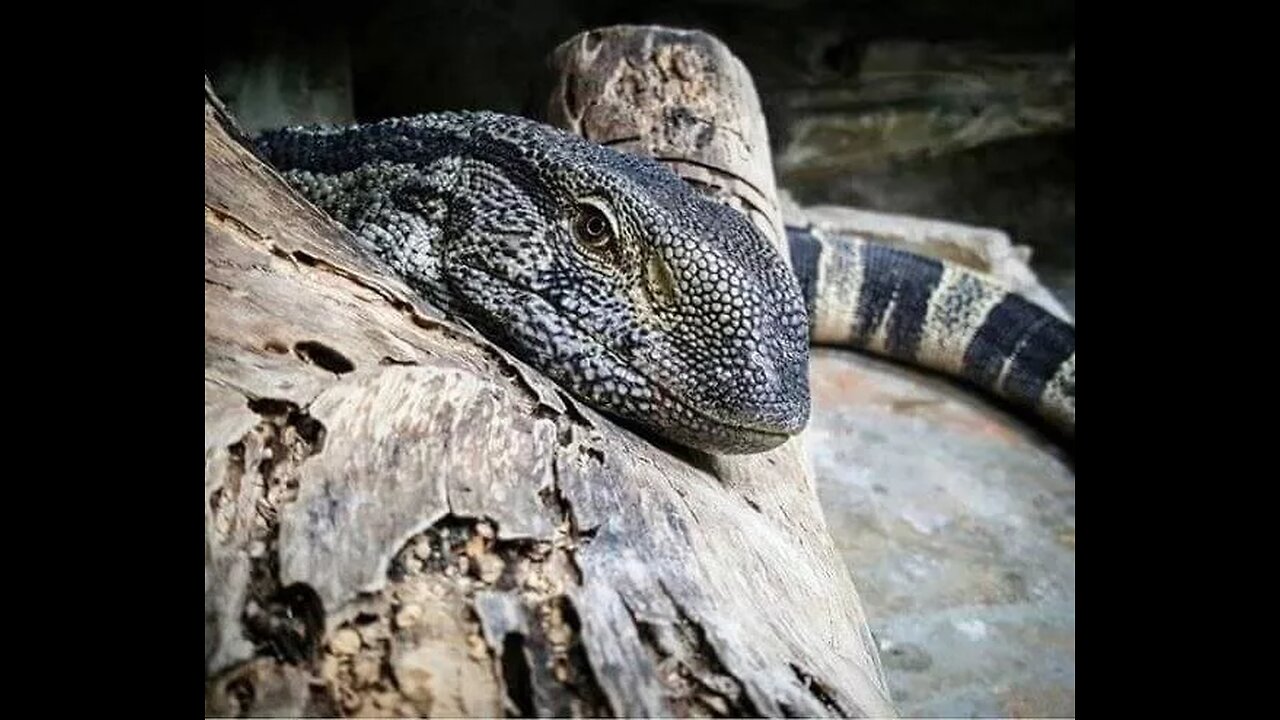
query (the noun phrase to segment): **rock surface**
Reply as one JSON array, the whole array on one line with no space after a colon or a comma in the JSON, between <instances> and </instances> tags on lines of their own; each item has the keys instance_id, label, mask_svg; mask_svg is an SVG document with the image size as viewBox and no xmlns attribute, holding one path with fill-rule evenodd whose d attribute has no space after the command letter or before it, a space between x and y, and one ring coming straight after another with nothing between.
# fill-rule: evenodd
<instances>
[{"instance_id":1,"label":"rock surface","mask_svg":"<svg viewBox=\"0 0 1280 720\"><path fill-rule=\"evenodd\" d=\"M837 350L816 349L811 374L815 405L807 445L826 519L866 607L895 703L903 717L942 716L1062 717L1075 715L1075 472L1054 448L1014 419L946 380L927 377L895 365Z\"/></svg>"}]
</instances>

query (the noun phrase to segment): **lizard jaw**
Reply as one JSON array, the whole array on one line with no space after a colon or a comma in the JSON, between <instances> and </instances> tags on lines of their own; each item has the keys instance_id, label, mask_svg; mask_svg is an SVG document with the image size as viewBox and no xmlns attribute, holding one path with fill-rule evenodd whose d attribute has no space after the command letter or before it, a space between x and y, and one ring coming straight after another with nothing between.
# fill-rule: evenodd
<instances>
[{"instance_id":1,"label":"lizard jaw","mask_svg":"<svg viewBox=\"0 0 1280 720\"><path fill-rule=\"evenodd\" d=\"M566 313L540 293L518 284L486 268L466 263L454 268L485 276L488 297L492 297L495 284L524 298L525 302L541 304L546 316L554 315L562 324L562 329L572 331L575 340L588 346L596 361L603 359L616 370L615 376L625 374L640 382L649 394L648 411L640 411L615 402L566 371L564 363L550 362L540 367L526 360L584 402L601 410L680 444L714 454L749 454L770 450L782 444L807 424L807 412L794 414L781 424L728 418L688 403L663 382L657 380L643 363L629 362L588 330L570 313ZM491 311L480 305L478 315L467 319L498 331L497 337L519 344L523 339L490 317Z\"/></svg>"}]
</instances>

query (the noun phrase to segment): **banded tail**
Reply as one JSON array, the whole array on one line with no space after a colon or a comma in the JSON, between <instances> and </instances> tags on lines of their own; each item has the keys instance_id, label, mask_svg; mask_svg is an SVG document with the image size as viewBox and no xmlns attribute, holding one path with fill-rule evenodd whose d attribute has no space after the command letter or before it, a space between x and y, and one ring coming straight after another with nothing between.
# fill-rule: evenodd
<instances>
[{"instance_id":1,"label":"banded tail","mask_svg":"<svg viewBox=\"0 0 1280 720\"><path fill-rule=\"evenodd\" d=\"M787 227L793 266L806 300L812 344L852 347L892 358L966 380L1044 418L1071 438L1075 435L1075 328L1046 310L997 284L990 276L949 263L862 240L819 235L806 228Z\"/></svg>"}]
</instances>

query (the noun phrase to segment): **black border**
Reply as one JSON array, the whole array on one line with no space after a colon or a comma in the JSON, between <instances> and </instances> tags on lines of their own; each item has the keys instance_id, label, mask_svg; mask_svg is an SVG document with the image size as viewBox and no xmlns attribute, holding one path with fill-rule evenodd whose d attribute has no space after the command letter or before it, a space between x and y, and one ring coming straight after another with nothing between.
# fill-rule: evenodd
<instances>
[{"instance_id":1,"label":"black border","mask_svg":"<svg viewBox=\"0 0 1280 720\"><path fill-rule=\"evenodd\" d=\"M40 654L28 673L60 678L67 706L203 711L202 675L180 658L200 652L203 524L192 502L202 430L199 327L203 302L195 237L199 214L203 59L191 36L212 6L193 6L181 19L150 9L103 6L98 18L63 7L42 23L30 16L12 29L16 36L45 33L40 45L25 47L53 71L36 74L28 61L12 63L10 119L10 246L19 246L10 274L9 313L18 331L10 377L21 399L10 404L14 468L9 520L25 542L12 543L11 589L28 589L26 615L40 617L27 645ZM1241 538L1252 491L1272 474L1269 448L1251 443L1249 427L1267 428L1268 362L1239 366L1242 347L1266 354L1271 332L1265 314L1239 308L1246 291L1265 284L1268 202L1252 200L1250 189L1269 187L1266 131L1248 120L1254 112L1265 114L1266 83L1256 104L1231 86L1242 67L1241 46L1255 43L1234 31L1217 33L1208 17L1178 29L1173 9L1111 6L1092 6L1077 34L1080 235L1078 316L1087 357L1075 456L1085 480L1077 531L1077 708L1150 710L1170 697L1186 708L1190 688L1165 688L1175 676L1207 688L1218 654L1199 653L1196 640L1221 628L1214 597L1248 595L1265 586L1249 575L1221 578L1204 551L1217 537ZM1142 675L1177 658L1179 672L1150 685ZM1248 414L1228 413L1221 399L1263 400ZM1229 173L1221 161L1241 156L1255 168ZM1237 473L1240 456L1259 468ZM37 481L40 475L59 477L62 487ZM1207 462L1196 468L1189 462L1198 449ZM1218 706L1193 698L1190 708Z\"/></svg>"}]
</instances>

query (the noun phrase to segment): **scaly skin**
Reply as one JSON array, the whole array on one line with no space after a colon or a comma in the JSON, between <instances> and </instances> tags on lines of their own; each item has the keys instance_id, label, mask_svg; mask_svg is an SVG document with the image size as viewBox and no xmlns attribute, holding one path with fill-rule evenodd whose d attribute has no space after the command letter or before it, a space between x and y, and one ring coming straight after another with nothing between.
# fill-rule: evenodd
<instances>
[{"instance_id":1,"label":"scaly skin","mask_svg":"<svg viewBox=\"0 0 1280 720\"><path fill-rule=\"evenodd\" d=\"M804 427L811 412L807 370L809 340L876 353L952 375L1047 418L1066 435L1074 436L1074 328L981 275L952 264L857 240L825 237L811 228L788 228L793 274L773 247L743 215L706 197L655 161L617 152L528 119L485 112L426 115L343 128L290 128L261 135L256 148L297 190L347 228L407 283L435 304L465 319L589 404L682 445L722 454L759 452L777 446Z\"/></svg>"},{"instance_id":2,"label":"scaly skin","mask_svg":"<svg viewBox=\"0 0 1280 720\"><path fill-rule=\"evenodd\" d=\"M811 341L815 344L854 348L950 375L1040 416L1069 439L1075 436L1075 328L996 282L990 277L961 266L850 237L828 236L813 228L788 227L789 244L794 270L800 281L811 319Z\"/></svg>"},{"instance_id":3,"label":"scaly skin","mask_svg":"<svg viewBox=\"0 0 1280 720\"><path fill-rule=\"evenodd\" d=\"M357 235L404 280L434 303L464 318L587 403L684 445L724 454L756 452L775 447L806 426L809 412L807 315L797 282L777 252L743 215L698 193L659 163L599 147L570 134L522 118L483 112L427 115L346 128L293 128L261 135L257 148L298 191Z\"/></svg>"}]
</instances>

